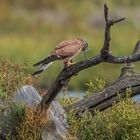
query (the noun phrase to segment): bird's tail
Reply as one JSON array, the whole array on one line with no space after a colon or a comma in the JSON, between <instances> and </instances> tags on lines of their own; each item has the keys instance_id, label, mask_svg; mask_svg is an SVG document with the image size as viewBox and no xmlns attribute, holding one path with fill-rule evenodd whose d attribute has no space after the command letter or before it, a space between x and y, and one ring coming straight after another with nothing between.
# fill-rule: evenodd
<instances>
[{"instance_id":1,"label":"bird's tail","mask_svg":"<svg viewBox=\"0 0 140 140\"><path fill-rule=\"evenodd\" d=\"M32 74L34 76L39 74L46 70L47 70L47 68L54 62L50 62L50 63L42 65L40 65L37 71Z\"/></svg>"},{"instance_id":2,"label":"bird's tail","mask_svg":"<svg viewBox=\"0 0 140 140\"><path fill-rule=\"evenodd\" d=\"M51 64L52 66L53 61L60 59L60 57L55 55L52 55L40 61L33 65L34 66L38 66L38 70L31 75L34 75L32 76L37 75L41 73L47 69Z\"/></svg>"}]
</instances>

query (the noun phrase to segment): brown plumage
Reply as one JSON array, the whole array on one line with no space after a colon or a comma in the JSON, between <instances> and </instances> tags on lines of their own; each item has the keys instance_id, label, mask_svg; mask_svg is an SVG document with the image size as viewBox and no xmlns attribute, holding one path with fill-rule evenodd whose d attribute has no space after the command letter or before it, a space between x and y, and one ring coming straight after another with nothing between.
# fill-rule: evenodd
<instances>
[{"instance_id":1,"label":"brown plumage","mask_svg":"<svg viewBox=\"0 0 140 140\"><path fill-rule=\"evenodd\" d=\"M39 74L48 68L53 62L53 61L62 59L64 63L65 66L69 66L70 65L73 58L80 52L85 50L88 46L87 42L83 39L79 38L74 38L76 39L73 39L65 41L60 42L56 47L51 53L50 56L49 56L43 60L33 65L34 66L39 66L38 72L37 70L33 75L35 75Z\"/></svg>"}]
</instances>

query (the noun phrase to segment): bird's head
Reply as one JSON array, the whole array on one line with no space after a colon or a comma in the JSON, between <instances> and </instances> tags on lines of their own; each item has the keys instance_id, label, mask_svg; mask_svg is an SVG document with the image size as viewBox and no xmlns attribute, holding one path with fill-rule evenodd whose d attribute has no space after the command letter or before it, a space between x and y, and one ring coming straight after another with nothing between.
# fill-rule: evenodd
<instances>
[{"instance_id":1,"label":"bird's head","mask_svg":"<svg viewBox=\"0 0 140 140\"><path fill-rule=\"evenodd\" d=\"M82 51L86 51L88 47L88 45L87 41L83 39L83 44Z\"/></svg>"},{"instance_id":2,"label":"bird's head","mask_svg":"<svg viewBox=\"0 0 140 140\"><path fill-rule=\"evenodd\" d=\"M82 51L84 52L85 60L86 58L86 52L88 48L88 44L86 40L78 38L81 42L82 40Z\"/></svg>"},{"instance_id":3,"label":"bird's head","mask_svg":"<svg viewBox=\"0 0 140 140\"><path fill-rule=\"evenodd\" d=\"M75 38L81 41L79 42L82 42L82 51L86 51L88 47L88 44L86 40L79 38Z\"/></svg>"}]
</instances>

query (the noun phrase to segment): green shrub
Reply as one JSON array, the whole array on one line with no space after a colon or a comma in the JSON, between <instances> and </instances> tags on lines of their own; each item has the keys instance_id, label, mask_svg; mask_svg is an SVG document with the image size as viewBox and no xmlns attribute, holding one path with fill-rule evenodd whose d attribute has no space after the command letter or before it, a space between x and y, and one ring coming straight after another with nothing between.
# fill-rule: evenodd
<instances>
[{"instance_id":1,"label":"green shrub","mask_svg":"<svg viewBox=\"0 0 140 140\"><path fill-rule=\"evenodd\" d=\"M41 135L41 131L43 127L47 122L48 121L47 116L42 113L38 112L35 107L30 108L24 105L25 104L17 103L12 103L10 107L10 118L9 116L7 124L4 124L3 122L2 126L8 131L6 132L10 132L10 131L12 127L14 128L13 135L14 133L14 138L12 139L25 140L39 140ZM10 134L7 134L7 140L11 139L10 138Z\"/></svg>"},{"instance_id":2,"label":"green shrub","mask_svg":"<svg viewBox=\"0 0 140 140\"><path fill-rule=\"evenodd\" d=\"M88 88L87 92L86 93L83 97L86 98L92 95L93 93L101 91L105 88L105 81L102 79L96 76L93 76L93 81L90 80L89 82L85 84ZM77 96L73 96L75 97L69 95L65 96L65 94L62 99L59 100L62 106L67 106L76 102L79 100L81 99Z\"/></svg>"},{"instance_id":3,"label":"green shrub","mask_svg":"<svg viewBox=\"0 0 140 140\"><path fill-rule=\"evenodd\" d=\"M88 88L88 89L85 96L83 97L87 97L92 95L93 93L101 91L105 88L105 81L102 79L96 76L94 76L93 79L93 81L90 80L88 84L87 82L86 85Z\"/></svg>"},{"instance_id":4,"label":"green shrub","mask_svg":"<svg viewBox=\"0 0 140 140\"><path fill-rule=\"evenodd\" d=\"M0 99L5 99L7 96L7 94L0 89Z\"/></svg>"},{"instance_id":5,"label":"green shrub","mask_svg":"<svg viewBox=\"0 0 140 140\"><path fill-rule=\"evenodd\" d=\"M117 104L114 104L110 110L103 112L96 112L96 115L94 116L89 112L85 112L81 118L76 117L72 111L70 112L68 116L68 120L70 125L70 132L71 134L76 136L81 140L139 140L140 136L140 108L129 98L122 100Z\"/></svg>"},{"instance_id":6,"label":"green shrub","mask_svg":"<svg viewBox=\"0 0 140 140\"><path fill-rule=\"evenodd\" d=\"M22 120L25 116L25 110L26 106L24 104L16 103L12 103L10 109L11 107L11 116L16 119L18 120Z\"/></svg>"},{"instance_id":7,"label":"green shrub","mask_svg":"<svg viewBox=\"0 0 140 140\"><path fill-rule=\"evenodd\" d=\"M7 60L0 60L0 98L3 97L1 98L5 97L9 98L10 97L15 93L17 89L26 84L29 83L29 77L24 75L23 71L22 70L23 68L24 67L18 64L13 64Z\"/></svg>"},{"instance_id":8,"label":"green shrub","mask_svg":"<svg viewBox=\"0 0 140 140\"><path fill-rule=\"evenodd\" d=\"M76 136L81 140L139 140L140 136L140 109L138 105L130 98L131 90L132 89L127 89L126 92L127 97L123 100L120 96L119 99L119 103L114 103L112 107L106 111L101 112L97 111L95 111L95 115L91 114L90 112L86 111L84 113L81 117L76 116L73 109L69 112L67 117L70 127L69 131L72 136ZM94 82L91 81L87 84L85 84L89 87L87 93L85 97L89 96L95 92L99 91L104 89L105 83L104 81L97 77L96 76ZM69 105L71 100L72 103L78 100L79 99L73 97L72 99L68 99L63 102Z\"/></svg>"}]
</instances>

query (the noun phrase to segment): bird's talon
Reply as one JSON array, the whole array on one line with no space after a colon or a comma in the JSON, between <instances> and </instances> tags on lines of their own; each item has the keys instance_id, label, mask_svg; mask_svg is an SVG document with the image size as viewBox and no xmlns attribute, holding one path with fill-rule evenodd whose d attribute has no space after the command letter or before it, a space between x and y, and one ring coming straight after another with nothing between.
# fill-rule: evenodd
<instances>
[{"instance_id":1,"label":"bird's talon","mask_svg":"<svg viewBox=\"0 0 140 140\"><path fill-rule=\"evenodd\" d=\"M75 64L74 62L70 62L70 60L67 64L67 66L69 66Z\"/></svg>"}]
</instances>

